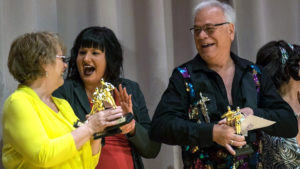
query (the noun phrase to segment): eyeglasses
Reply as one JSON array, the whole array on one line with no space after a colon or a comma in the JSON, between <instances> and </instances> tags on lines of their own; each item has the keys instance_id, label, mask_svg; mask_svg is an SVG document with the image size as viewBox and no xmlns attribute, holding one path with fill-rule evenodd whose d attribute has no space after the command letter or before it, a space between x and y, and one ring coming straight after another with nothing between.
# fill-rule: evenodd
<instances>
[{"instance_id":1,"label":"eyeglasses","mask_svg":"<svg viewBox=\"0 0 300 169\"><path fill-rule=\"evenodd\" d=\"M210 34L214 33L215 29L219 26L226 24L228 24L231 22L222 22L224 23L212 24L207 24L200 27L196 27L190 28L191 33L194 35L198 35L200 34L202 30L208 35L212 35Z\"/></svg>"},{"instance_id":2,"label":"eyeglasses","mask_svg":"<svg viewBox=\"0 0 300 169\"><path fill-rule=\"evenodd\" d=\"M65 57L67 56L62 56L56 55L57 58L61 58L64 63L68 63L70 58Z\"/></svg>"}]
</instances>

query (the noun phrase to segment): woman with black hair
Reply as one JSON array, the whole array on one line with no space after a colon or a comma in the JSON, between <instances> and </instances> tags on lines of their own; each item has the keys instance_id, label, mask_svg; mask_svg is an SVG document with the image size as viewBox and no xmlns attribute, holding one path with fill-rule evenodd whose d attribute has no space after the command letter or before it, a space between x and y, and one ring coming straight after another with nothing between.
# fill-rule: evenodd
<instances>
[{"instance_id":1,"label":"woman with black hair","mask_svg":"<svg viewBox=\"0 0 300 169\"><path fill-rule=\"evenodd\" d=\"M114 33L109 29L105 27L95 27L87 28L81 31L77 37L71 50L71 58L69 64L67 79L64 85L57 90L54 95L68 100L74 111L81 121L86 121L86 115L90 113L91 108L90 101L95 88L99 86L101 78L119 88L130 95L132 99L131 109L134 116L134 120L128 124L121 127L123 133L105 137L105 144L101 151L101 156L98 164L97 169L144 169L141 157L150 158L155 158L160 149L160 144L151 140L148 135L148 131L151 122L148 113L144 97L137 83L127 79L121 78L123 57L122 49L120 44ZM115 97L117 93L113 93L116 103L120 104L119 97Z\"/></svg>"},{"instance_id":2,"label":"woman with black hair","mask_svg":"<svg viewBox=\"0 0 300 169\"><path fill-rule=\"evenodd\" d=\"M300 164L300 120L299 116L300 112L300 46L287 43L282 40L280 41L272 41L263 46L257 53L257 59L256 63L262 66L269 72L276 87L282 97L291 107L293 109L298 120L298 135L294 138L284 138L272 136L265 134L263 140L264 145L263 146L262 160L264 164L265 168L299 168Z\"/></svg>"}]
</instances>

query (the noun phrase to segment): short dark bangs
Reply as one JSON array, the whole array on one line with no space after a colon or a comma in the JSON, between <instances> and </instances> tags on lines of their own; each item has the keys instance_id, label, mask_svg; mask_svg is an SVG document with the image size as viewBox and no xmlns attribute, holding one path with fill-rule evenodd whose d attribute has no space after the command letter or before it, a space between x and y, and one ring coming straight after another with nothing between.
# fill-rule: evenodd
<instances>
[{"instance_id":1,"label":"short dark bangs","mask_svg":"<svg viewBox=\"0 0 300 169\"><path fill-rule=\"evenodd\" d=\"M104 36L99 34L103 34L100 32L95 33L92 31L88 31L84 33L83 32L82 39L77 43L78 47L77 49L84 48L96 48L102 51L103 52L105 51L104 42Z\"/></svg>"}]
</instances>

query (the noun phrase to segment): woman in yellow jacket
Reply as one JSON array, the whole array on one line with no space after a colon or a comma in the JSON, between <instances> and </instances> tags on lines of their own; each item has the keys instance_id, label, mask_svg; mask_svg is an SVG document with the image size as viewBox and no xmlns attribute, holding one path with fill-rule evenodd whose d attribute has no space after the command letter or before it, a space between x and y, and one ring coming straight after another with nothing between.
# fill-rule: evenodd
<instances>
[{"instance_id":1,"label":"woman in yellow jacket","mask_svg":"<svg viewBox=\"0 0 300 169\"><path fill-rule=\"evenodd\" d=\"M27 169L45 168L58 169L94 169L97 164L99 158L101 147L101 139L93 140L94 133L103 131L105 127L111 126L117 124L116 118L122 117L122 109L119 107L113 110L111 109L96 113L88 118L88 122L75 129L74 124L78 119L67 101L52 96L52 92L63 84L63 74L67 66L65 56L63 56L64 47L59 38L56 34L48 32L38 32L36 33L29 33L19 37L14 41L9 52L8 63L9 71L20 84L14 93L9 96L4 105L3 112L3 138L2 161L6 169L14 169L18 168Z\"/></svg>"}]
</instances>

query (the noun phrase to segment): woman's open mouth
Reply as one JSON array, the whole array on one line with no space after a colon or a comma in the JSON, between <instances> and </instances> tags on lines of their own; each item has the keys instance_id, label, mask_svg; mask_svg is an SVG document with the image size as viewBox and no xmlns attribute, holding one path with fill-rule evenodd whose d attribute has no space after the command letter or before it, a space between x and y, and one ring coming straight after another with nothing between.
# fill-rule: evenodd
<instances>
[{"instance_id":1,"label":"woman's open mouth","mask_svg":"<svg viewBox=\"0 0 300 169\"><path fill-rule=\"evenodd\" d=\"M83 72L85 76L89 76L89 75L93 74L94 70L95 72L95 67L88 65L84 65L84 67Z\"/></svg>"}]
</instances>

